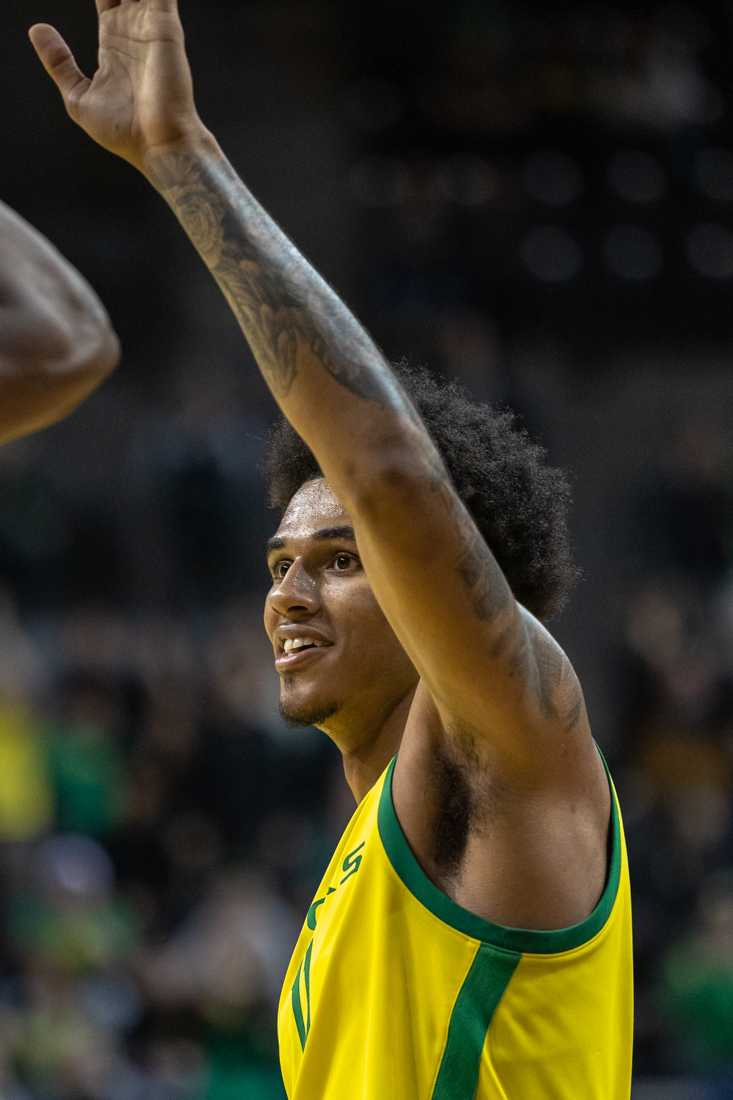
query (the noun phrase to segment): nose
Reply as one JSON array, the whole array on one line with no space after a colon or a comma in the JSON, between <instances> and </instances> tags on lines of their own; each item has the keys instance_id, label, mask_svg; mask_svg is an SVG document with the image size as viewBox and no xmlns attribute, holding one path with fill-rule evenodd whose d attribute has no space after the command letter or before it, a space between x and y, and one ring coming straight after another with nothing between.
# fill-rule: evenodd
<instances>
[{"instance_id":1,"label":"nose","mask_svg":"<svg viewBox=\"0 0 733 1100\"><path fill-rule=\"evenodd\" d=\"M272 609L284 617L290 617L296 612L312 614L318 610L320 599L317 583L300 562L294 560L282 579L275 582L267 598L267 602Z\"/></svg>"}]
</instances>

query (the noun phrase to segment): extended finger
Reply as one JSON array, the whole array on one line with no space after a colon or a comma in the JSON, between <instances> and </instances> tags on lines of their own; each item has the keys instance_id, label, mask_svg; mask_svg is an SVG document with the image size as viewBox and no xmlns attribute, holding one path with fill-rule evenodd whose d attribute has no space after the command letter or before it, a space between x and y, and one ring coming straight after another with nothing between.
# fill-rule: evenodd
<instances>
[{"instance_id":1,"label":"extended finger","mask_svg":"<svg viewBox=\"0 0 733 1100\"><path fill-rule=\"evenodd\" d=\"M80 70L70 49L58 31L48 24L34 24L29 31L29 38L45 69L59 89L68 109L70 100L77 100L86 90L91 82Z\"/></svg>"}]
</instances>

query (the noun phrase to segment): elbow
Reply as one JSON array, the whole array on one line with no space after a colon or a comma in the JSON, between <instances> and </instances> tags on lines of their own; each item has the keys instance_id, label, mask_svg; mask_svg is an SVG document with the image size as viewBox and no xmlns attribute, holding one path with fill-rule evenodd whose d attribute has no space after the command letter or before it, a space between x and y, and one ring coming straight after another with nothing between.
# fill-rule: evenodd
<instances>
[{"instance_id":1,"label":"elbow","mask_svg":"<svg viewBox=\"0 0 733 1100\"><path fill-rule=\"evenodd\" d=\"M122 354L120 341L114 329L109 325L102 328L93 336L87 331L84 339L71 347L69 354L53 362L43 364L41 369L45 374L44 383L50 396L55 390L58 396L58 412L63 416L75 408L107 380L120 364Z\"/></svg>"},{"instance_id":2,"label":"elbow","mask_svg":"<svg viewBox=\"0 0 733 1100\"><path fill-rule=\"evenodd\" d=\"M35 355L29 350L22 356L0 356L0 445L37 432L58 422L70 414L107 380L120 362L120 344L115 332L110 328L100 332L94 341L87 332L83 347L76 346L69 350L62 341L39 347Z\"/></svg>"},{"instance_id":3,"label":"elbow","mask_svg":"<svg viewBox=\"0 0 733 1100\"><path fill-rule=\"evenodd\" d=\"M375 463L370 463L368 469L350 479L351 503L356 513L376 516L386 509L392 511L410 506L425 490L429 483L429 473L417 463L412 454L403 452L401 456L392 454Z\"/></svg>"},{"instance_id":4,"label":"elbow","mask_svg":"<svg viewBox=\"0 0 733 1100\"><path fill-rule=\"evenodd\" d=\"M363 490L365 495L375 502L384 497L399 501L408 502L420 497L427 491L432 491L443 481L450 483L450 476L437 448L422 424L402 420L394 431L388 432L371 453L378 458L371 460L369 473L363 480Z\"/></svg>"},{"instance_id":5,"label":"elbow","mask_svg":"<svg viewBox=\"0 0 733 1100\"><path fill-rule=\"evenodd\" d=\"M73 336L51 354L38 355L27 367L24 373L28 382L47 394L51 401L55 393L61 405L75 406L105 382L118 366L121 360L121 345L118 337L112 326L105 326L92 333L88 328L77 340Z\"/></svg>"},{"instance_id":6,"label":"elbow","mask_svg":"<svg viewBox=\"0 0 733 1100\"><path fill-rule=\"evenodd\" d=\"M71 376L83 375L103 379L115 371L121 360L121 343L105 310L93 313L87 311L74 322L66 322L60 334L56 332L57 354L48 356L48 373L57 376L66 373Z\"/></svg>"},{"instance_id":7,"label":"elbow","mask_svg":"<svg viewBox=\"0 0 733 1100\"><path fill-rule=\"evenodd\" d=\"M122 354L120 340L112 326L108 325L99 334L97 344L93 349L87 361L86 368L89 373L99 375L101 379L106 378L116 370L121 361Z\"/></svg>"},{"instance_id":8,"label":"elbow","mask_svg":"<svg viewBox=\"0 0 733 1100\"><path fill-rule=\"evenodd\" d=\"M104 378L113 372L119 364L121 357L120 341L106 313L86 312L77 317L60 319L41 312L18 311L2 318L0 330L0 356L3 379L24 379L63 385L65 380L83 375Z\"/></svg>"},{"instance_id":9,"label":"elbow","mask_svg":"<svg viewBox=\"0 0 733 1100\"><path fill-rule=\"evenodd\" d=\"M78 339L73 336L67 340L66 345L57 355L48 358L38 357L33 373L44 377L46 385L52 389L76 391L90 393L104 382L118 368L122 356L120 340L111 325L105 325L92 332L88 329L79 335Z\"/></svg>"}]
</instances>

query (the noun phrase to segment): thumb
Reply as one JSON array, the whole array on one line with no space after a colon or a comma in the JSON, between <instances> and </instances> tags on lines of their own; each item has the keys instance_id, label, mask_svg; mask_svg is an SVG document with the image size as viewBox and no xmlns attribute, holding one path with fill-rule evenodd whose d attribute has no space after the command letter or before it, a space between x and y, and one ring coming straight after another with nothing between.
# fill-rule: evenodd
<instances>
[{"instance_id":1,"label":"thumb","mask_svg":"<svg viewBox=\"0 0 733 1100\"><path fill-rule=\"evenodd\" d=\"M59 89L67 109L71 114L71 108L87 90L91 82L80 70L70 49L58 31L48 24L34 24L29 31L29 38L46 71Z\"/></svg>"}]
</instances>

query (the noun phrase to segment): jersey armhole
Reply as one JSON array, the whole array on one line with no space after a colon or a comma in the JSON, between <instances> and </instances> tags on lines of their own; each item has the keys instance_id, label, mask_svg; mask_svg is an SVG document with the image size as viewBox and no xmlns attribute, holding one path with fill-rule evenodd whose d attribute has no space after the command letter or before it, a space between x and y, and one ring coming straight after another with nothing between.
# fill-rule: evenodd
<instances>
[{"instance_id":1,"label":"jersey armhole","mask_svg":"<svg viewBox=\"0 0 733 1100\"><path fill-rule=\"evenodd\" d=\"M608 868L605 886L600 898L590 915L581 922L561 929L545 930L522 929L495 924L458 905L434 884L423 870L411 848L396 814L392 792L393 775L397 757L393 757L386 770L378 807L378 829L385 852L394 870L408 891L438 919L469 936L496 948L524 954L556 954L579 948L595 937L607 923L618 895L622 858L621 827L618 800L607 763L598 745L594 742L605 769L611 797L611 815L608 845Z\"/></svg>"}]
</instances>

